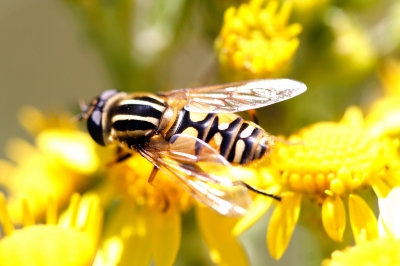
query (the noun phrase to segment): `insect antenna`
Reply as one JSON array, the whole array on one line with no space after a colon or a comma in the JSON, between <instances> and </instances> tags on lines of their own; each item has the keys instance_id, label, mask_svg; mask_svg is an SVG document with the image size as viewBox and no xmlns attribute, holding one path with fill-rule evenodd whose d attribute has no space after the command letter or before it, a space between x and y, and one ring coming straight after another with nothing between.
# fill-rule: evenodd
<instances>
[{"instance_id":1,"label":"insect antenna","mask_svg":"<svg viewBox=\"0 0 400 266\"><path fill-rule=\"evenodd\" d=\"M88 106L87 105L83 99L80 99L78 103L79 103L80 109L82 112L78 114L71 118L72 123L73 122L77 122L87 117Z\"/></svg>"},{"instance_id":2,"label":"insect antenna","mask_svg":"<svg viewBox=\"0 0 400 266\"><path fill-rule=\"evenodd\" d=\"M242 181L240 182L247 188L252 191L262 195L270 197L276 200L281 201L282 199L281 197L273 194L268 193L264 191L254 187L255 186L252 186Z\"/></svg>"}]
</instances>

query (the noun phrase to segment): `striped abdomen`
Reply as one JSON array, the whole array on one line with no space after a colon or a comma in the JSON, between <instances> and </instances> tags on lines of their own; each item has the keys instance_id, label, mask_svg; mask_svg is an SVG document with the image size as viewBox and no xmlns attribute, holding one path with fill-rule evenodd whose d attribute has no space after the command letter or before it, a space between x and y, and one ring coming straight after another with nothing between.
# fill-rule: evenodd
<instances>
[{"instance_id":1,"label":"striped abdomen","mask_svg":"<svg viewBox=\"0 0 400 266\"><path fill-rule=\"evenodd\" d=\"M244 164L249 163L260 158L269 151L269 138L266 132L254 124L243 120L241 117L234 114L224 114L208 113L210 114L194 113L184 110L181 112L181 121L174 133L177 134L181 133L193 135L209 144L214 148L231 163Z\"/></svg>"},{"instance_id":2,"label":"striped abdomen","mask_svg":"<svg viewBox=\"0 0 400 266\"><path fill-rule=\"evenodd\" d=\"M164 100L153 95L145 95L141 96L137 96L130 99L121 99L112 110L111 121L112 135L114 139L124 140L150 137L159 127L162 115L166 108L166 104Z\"/></svg>"}]
</instances>

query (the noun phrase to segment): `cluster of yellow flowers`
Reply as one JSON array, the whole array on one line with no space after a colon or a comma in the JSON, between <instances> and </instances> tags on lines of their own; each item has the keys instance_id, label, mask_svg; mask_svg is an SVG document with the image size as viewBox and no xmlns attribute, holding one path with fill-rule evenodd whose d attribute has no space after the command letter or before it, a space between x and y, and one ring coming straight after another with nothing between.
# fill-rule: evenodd
<instances>
[{"instance_id":1,"label":"cluster of yellow flowers","mask_svg":"<svg viewBox=\"0 0 400 266\"><path fill-rule=\"evenodd\" d=\"M152 261L157 265L173 265L178 255L182 234L182 216L191 209L195 211L198 227L208 246L211 260L217 265L249 265L249 259L237 237L252 226L274 205L266 236L266 243L272 258L280 259L285 253L300 216L309 211L303 203L312 204L320 212L308 225L316 231L322 229L326 234L326 243L343 242L348 219L356 245L331 254L331 259L323 260L323 265L353 265L362 261L367 265L396 265L400 263L398 252L400 245L398 203L400 199L400 154L399 150L400 116L400 63L394 60L385 63L379 72L386 94L373 103L370 112L364 117L360 107L349 107L340 122L320 122L309 125L288 137L275 137L275 145L267 161L247 167L236 167L240 177L248 183L273 194L283 196L281 201L253 193L253 202L247 214L241 218L225 217L200 204L180 186L161 171L152 184L147 183L153 165L137 153L119 164L112 163L117 155L115 149L98 148L89 135L78 128L77 123L70 122L72 115L64 113L46 115L29 106L22 110L19 121L34 136L35 146L19 139L11 141L6 151L10 161L0 160L0 185L3 192L0 196L0 219L4 234L0 241L0 265L149 265ZM297 37L303 29L299 23L288 24L293 2L285 2L280 6L278 1L252 0L237 7L231 7L226 10L221 32L214 42L223 78L231 80L276 77L288 71L300 41ZM372 190L379 202L380 215L377 219L369 202L363 197ZM58 219L58 210L64 210Z\"/></svg>"},{"instance_id":2,"label":"cluster of yellow flowers","mask_svg":"<svg viewBox=\"0 0 400 266\"><path fill-rule=\"evenodd\" d=\"M215 45L223 74L231 79L234 77L238 80L254 78L276 77L286 70L299 44L299 40L296 36L301 32L302 28L299 23L295 23L288 26L287 23L291 12L292 4L289 2L285 2L278 12L279 2L275 0L266 2L262 0L256 1L252 0L247 4L242 4L239 8L231 7L227 9L224 15L224 23L219 36L215 41Z\"/></svg>"}]
</instances>

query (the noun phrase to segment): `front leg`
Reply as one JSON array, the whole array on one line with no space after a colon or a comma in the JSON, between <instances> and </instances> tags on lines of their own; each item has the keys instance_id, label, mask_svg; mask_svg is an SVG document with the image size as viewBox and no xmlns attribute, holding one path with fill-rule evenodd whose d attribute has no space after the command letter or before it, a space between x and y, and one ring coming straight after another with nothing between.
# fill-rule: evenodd
<instances>
[{"instance_id":1,"label":"front leg","mask_svg":"<svg viewBox=\"0 0 400 266\"><path fill-rule=\"evenodd\" d=\"M154 180L159 169L155 166L153 166L153 168L148 180L148 183L152 184Z\"/></svg>"},{"instance_id":2,"label":"front leg","mask_svg":"<svg viewBox=\"0 0 400 266\"><path fill-rule=\"evenodd\" d=\"M107 167L110 167L118 163L122 162L126 160L132 156L132 153L125 152L120 148L118 147L117 153L117 157L116 159L112 161L107 163Z\"/></svg>"}]
</instances>

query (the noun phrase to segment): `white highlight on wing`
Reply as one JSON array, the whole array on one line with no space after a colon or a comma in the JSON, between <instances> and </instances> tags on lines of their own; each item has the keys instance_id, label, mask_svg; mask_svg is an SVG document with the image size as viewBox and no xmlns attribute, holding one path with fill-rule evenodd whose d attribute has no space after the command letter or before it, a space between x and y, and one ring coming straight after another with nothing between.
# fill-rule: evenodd
<instances>
[{"instance_id":1,"label":"white highlight on wing","mask_svg":"<svg viewBox=\"0 0 400 266\"><path fill-rule=\"evenodd\" d=\"M292 98L304 92L307 88L305 84L294 80L286 79L263 79L265 80L246 81L234 83L217 85L190 89L183 89L170 92L163 94L169 99L186 100L186 104L185 109L192 112L236 112L259 108Z\"/></svg>"}]
</instances>

